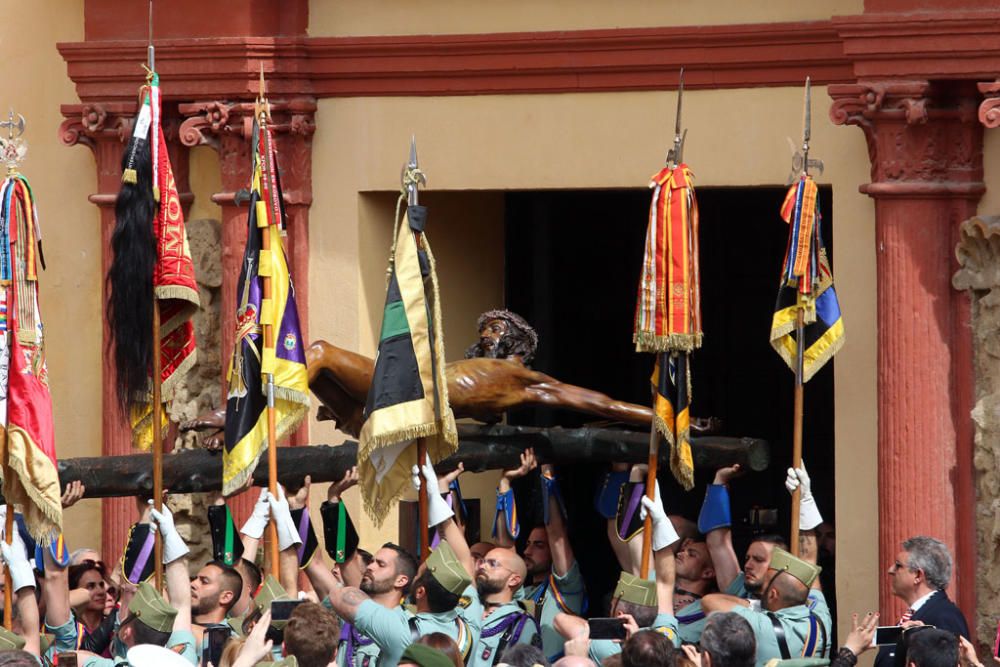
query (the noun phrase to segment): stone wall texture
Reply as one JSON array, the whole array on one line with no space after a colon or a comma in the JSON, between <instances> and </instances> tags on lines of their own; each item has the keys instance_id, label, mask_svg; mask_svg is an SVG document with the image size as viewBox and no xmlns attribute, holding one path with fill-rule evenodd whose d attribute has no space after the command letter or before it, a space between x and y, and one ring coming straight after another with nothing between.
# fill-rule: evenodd
<instances>
[{"instance_id":1,"label":"stone wall texture","mask_svg":"<svg viewBox=\"0 0 1000 667\"><path fill-rule=\"evenodd\" d=\"M170 420L175 424L194 418L199 414L221 403L222 395L221 312L220 312L222 276L221 224L218 220L200 219L187 222L188 239L201 301L201 306L194 319L198 358L197 363L178 387L168 408ZM191 549L190 566L194 572L211 559L211 540L206 519L207 494L184 494L170 497L169 505L175 516L178 530ZM198 446L194 432L175 438L174 450L190 449Z\"/></svg>"},{"instance_id":2,"label":"stone wall texture","mask_svg":"<svg viewBox=\"0 0 1000 667\"><path fill-rule=\"evenodd\" d=\"M985 650L989 650L996 631L996 619L1000 617L1000 467L1000 324L1000 216L973 217L962 224L960 241L956 251L961 268L952 279L955 289L972 291L972 331L975 359L975 405L971 415L975 425L976 519L978 564L976 585L977 595L976 619L969 619Z\"/></svg>"}]
</instances>

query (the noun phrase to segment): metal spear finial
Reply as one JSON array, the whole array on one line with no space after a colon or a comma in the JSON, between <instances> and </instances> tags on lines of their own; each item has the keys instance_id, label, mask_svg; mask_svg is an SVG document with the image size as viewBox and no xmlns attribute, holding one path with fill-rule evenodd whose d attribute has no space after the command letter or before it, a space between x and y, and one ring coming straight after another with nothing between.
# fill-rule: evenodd
<instances>
[{"instance_id":1,"label":"metal spear finial","mask_svg":"<svg viewBox=\"0 0 1000 667\"><path fill-rule=\"evenodd\" d=\"M10 108L7 121L0 121L0 128L6 128L6 138L0 136L0 161L7 165L8 175L16 174L20 165L26 156L27 146L21 137L25 128L25 120L22 114L16 114L13 108Z\"/></svg>"},{"instance_id":2,"label":"metal spear finial","mask_svg":"<svg viewBox=\"0 0 1000 667\"><path fill-rule=\"evenodd\" d=\"M411 206L418 204L418 187L421 185L426 185L426 177L423 172L419 169L415 139L415 135L411 135L411 143L408 162L403 167L401 175L401 184L407 196L407 204Z\"/></svg>"},{"instance_id":3,"label":"metal spear finial","mask_svg":"<svg viewBox=\"0 0 1000 667\"><path fill-rule=\"evenodd\" d=\"M683 161L683 150L686 137L686 129L682 129L682 105L684 85L683 77L684 73L684 68L682 67L679 72L677 103L675 121L675 135L672 148L668 151L667 158L667 165L671 168L675 167Z\"/></svg>"},{"instance_id":4,"label":"metal spear finial","mask_svg":"<svg viewBox=\"0 0 1000 667\"><path fill-rule=\"evenodd\" d=\"M796 149L793 142L789 139L793 151L792 168L787 184L793 183L801 176L809 174L810 169L815 169L822 175L824 167L822 160L809 157L811 134L811 78L807 77L804 90L802 142L800 147Z\"/></svg>"},{"instance_id":5,"label":"metal spear finial","mask_svg":"<svg viewBox=\"0 0 1000 667\"><path fill-rule=\"evenodd\" d=\"M148 9L148 44L147 51L148 67L150 73L155 72L155 49L153 43L153 0L149 0Z\"/></svg>"}]
</instances>

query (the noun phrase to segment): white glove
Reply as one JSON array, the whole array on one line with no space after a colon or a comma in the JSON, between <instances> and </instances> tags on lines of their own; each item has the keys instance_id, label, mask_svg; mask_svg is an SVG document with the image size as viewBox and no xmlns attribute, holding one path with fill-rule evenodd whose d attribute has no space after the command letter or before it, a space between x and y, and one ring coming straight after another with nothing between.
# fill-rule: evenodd
<instances>
[{"instance_id":1,"label":"white glove","mask_svg":"<svg viewBox=\"0 0 1000 667\"><path fill-rule=\"evenodd\" d=\"M428 512L428 527L432 528L454 516L454 512L440 493L438 479L432 464L428 460L421 469L414 465L411 472L411 478L415 488L419 491L421 484L421 478L419 470L423 472L423 478L427 480Z\"/></svg>"},{"instance_id":2,"label":"white glove","mask_svg":"<svg viewBox=\"0 0 1000 667\"><path fill-rule=\"evenodd\" d=\"M270 506L271 515L274 519L276 528L279 550L284 550L303 542L291 516L288 502L282 489L279 485L277 499L272 493L267 493L267 499Z\"/></svg>"},{"instance_id":3,"label":"white glove","mask_svg":"<svg viewBox=\"0 0 1000 667\"><path fill-rule=\"evenodd\" d=\"M270 517L270 505L267 497L268 491L265 487L261 492L251 515L244 524L240 532L254 539L261 539Z\"/></svg>"},{"instance_id":4,"label":"white glove","mask_svg":"<svg viewBox=\"0 0 1000 667\"><path fill-rule=\"evenodd\" d=\"M26 557L24 545L15 529L13 545L8 545L5 540L0 540L0 554L11 575L13 586L15 592L27 587L34 588L36 584L32 568Z\"/></svg>"},{"instance_id":5,"label":"white glove","mask_svg":"<svg viewBox=\"0 0 1000 667\"><path fill-rule=\"evenodd\" d=\"M651 542L653 551L660 551L677 541L679 537L672 523L667 516L662 503L658 482L656 482L654 488L655 500L651 500L645 495L641 498L642 508L639 515L644 521L648 512L652 520L652 538Z\"/></svg>"},{"instance_id":6,"label":"white glove","mask_svg":"<svg viewBox=\"0 0 1000 667\"><path fill-rule=\"evenodd\" d=\"M799 520L800 528L804 530L811 530L824 522L811 491L811 481L803 461L798 469L788 468L784 487L792 494L797 488L801 488L799 514Z\"/></svg>"},{"instance_id":7,"label":"white glove","mask_svg":"<svg viewBox=\"0 0 1000 667\"><path fill-rule=\"evenodd\" d=\"M164 564L168 564L180 558L184 557L189 553L189 549L177 531L170 510L165 503L159 511L152 507L150 512L151 528L155 531L159 531L162 539L163 547L162 553ZM149 499L149 504L153 506L153 501Z\"/></svg>"}]
</instances>

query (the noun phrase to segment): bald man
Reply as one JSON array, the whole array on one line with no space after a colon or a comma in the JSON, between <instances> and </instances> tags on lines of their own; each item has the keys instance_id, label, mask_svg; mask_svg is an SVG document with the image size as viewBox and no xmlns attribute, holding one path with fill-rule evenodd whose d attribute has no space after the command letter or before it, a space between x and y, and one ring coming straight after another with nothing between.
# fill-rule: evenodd
<instances>
[{"instance_id":1,"label":"bald man","mask_svg":"<svg viewBox=\"0 0 1000 667\"><path fill-rule=\"evenodd\" d=\"M478 597L478 603L482 605L483 629L480 638L467 663L469 667L486 667L494 665L507 647L519 643L528 643L540 647L541 639L536 620L520 603L513 599L522 586L527 575L527 569L523 560L514 550L506 548L493 548L477 566L475 581Z\"/></svg>"}]
</instances>

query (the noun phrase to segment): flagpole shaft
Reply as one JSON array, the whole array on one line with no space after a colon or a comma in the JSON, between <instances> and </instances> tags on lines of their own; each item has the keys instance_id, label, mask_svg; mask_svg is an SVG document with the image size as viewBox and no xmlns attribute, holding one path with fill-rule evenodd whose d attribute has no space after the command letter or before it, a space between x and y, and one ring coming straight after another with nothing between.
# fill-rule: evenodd
<instances>
[{"instance_id":1,"label":"flagpole shaft","mask_svg":"<svg viewBox=\"0 0 1000 667\"><path fill-rule=\"evenodd\" d=\"M162 460L163 450L162 436L161 369L162 364L160 344L160 310L159 301L154 294L153 303L152 337L153 343L152 358L152 438L153 470L153 496L154 506L158 512L162 510L163 487L163 464ZM154 546L154 563L155 585L157 590L163 592L162 535L156 530Z\"/></svg>"},{"instance_id":2,"label":"flagpole shaft","mask_svg":"<svg viewBox=\"0 0 1000 667\"><path fill-rule=\"evenodd\" d=\"M276 420L274 400L274 387L273 374L268 374L267 379L268 471L268 490L273 496L278 497L276 431ZM268 522L267 531L268 553L270 561L270 572L275 578L279 578L279 554L276 525L272 516ZM270 349L274 347L274 333L272 324L263 323L264 349ZM272 277L263 275L263 300L272 300ZM268 253L271 247L270 230L266 228L262 232L262 253Z\"/></svg>"},{"instance_id":3,"label":"flagpole shaft","mask_svg":"<svg viewBox=\"0 0 1000 667\"><path fill-rule=\"evenodd\" d=\"M801 466L804 404L804 385L803 381L804 367L804 308L798 307L796 317L796 336L797 346L794 401L792 467L797 469ZM790 542L791 554L799 556L800 506L801 489L797 488L792 494L791 505L791 519Z\"/></svg>"},{"instance_id":4,"label":"flagpole shaft","mask_svg":"<svg viewBox=\"0 0 1000 667\"><path fill-rule=\"evenodd\" d=\"M12 630L13 612L13 583L9 566L5 566L4 571L4 626L8 631ZM12 541L14 526L14 508L8 497L6 510L4 539L7 545L12 545ZM12 472L8 465L9 459L9 452L7 443L6 429L3 434L5 455L4 466L5 479L11 479Z\"/></svg>"},{"instance_id":5,"label":"flagpole shaft","mask_svg":"<svg viewBox=\"0 0 1000 667\"><path fill-rule=\"evenodd\" d=\"M646 482L646 496L651 500L655 500L655 487L657 476L659 440L659 436L654 423L650 428L648 467ZM650 515L647 511L643 526L643 540L641 560L640 577L644 579L649 575L652 533L652 520Z\"/></svg>"},{"instance_id":6,"label":"flagpole shaft","mask_svg":"<svg viewBox=\"0 0 1000 667\"><path fill-rule=\"evenodd\" d=\"M424 562L430 554L428 519L428 492L426 479L423 476L423 468L427 459L427 452L426 443L424 438L419 438L417 442L417 456L420 475L422 481L418 494L418 512L420 543L420 560Z\"/></svg>"}]
</instances>

